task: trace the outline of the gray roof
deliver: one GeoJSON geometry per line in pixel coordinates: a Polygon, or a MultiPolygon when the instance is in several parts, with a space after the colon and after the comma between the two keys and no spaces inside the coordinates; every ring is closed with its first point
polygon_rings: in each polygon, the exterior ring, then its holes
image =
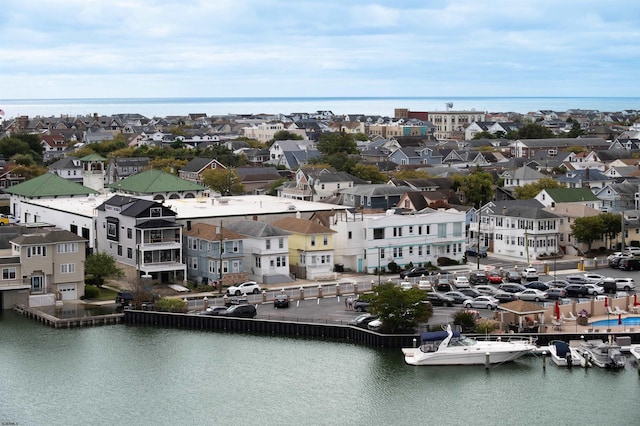
{"type": "Polygon", "coordinates": [[[286,236],[291,234],[290,233],[275,227],[267,223],[256,221],[246,220],[235,222],[225,225],[226,228],[243,235],[250,237],[260,238],[286,236]]]}
{"type": "Polygon", "coordinates": [[[374,196],[397,195],[401,195],[407,192],[415,192],[415,190],[407,186],[396,186],[384,184],[367,184],[365,185],[359,185],[349,188],[339,190],[340,193],[345,194],[349,194],[365,196],[374,196]]]}
{"type": "Polygon", "coordinates": [[[543,211],[544,205],[535,199],[530,199],[526,200],[512,200],[498,201],[491,204],[493,204],[489,209],[492,214],[501,216],[516,217],[520,217],[530,219],[555,219],[560,217],[560,216],[544,210],[543,211]]]}

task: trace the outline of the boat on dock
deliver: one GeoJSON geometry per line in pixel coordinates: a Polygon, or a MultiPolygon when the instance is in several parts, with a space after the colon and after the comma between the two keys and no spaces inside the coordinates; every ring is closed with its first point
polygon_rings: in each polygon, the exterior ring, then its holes
{"type": "Polygon", "coordinates": [[[435,332],[426,332],[421,334],[421,344],[415,348],[402,348],[406,364],[419,366],[454,365],[477,365],[498,364],[515,360],[534,351],[537,347],[531,339],[493,340],[478,340],[463,335],[456,331],[452,331],[450,324],[446,330],[435,332]]]}
{"type": "Polygon", "coordinates": [[[584,357],[580,353],[577,347],[573,347],[569,343],[559,340],[554,340],[549,343],[548,349],[552,360],[557,366],[570,368],[575,365],[582,367],[589,367],[590,365],[584,357]]]}
{"type": "Polygon", "coordinates": [[[626,357],[622,354],[620,345],[617,344],[611,341],[605,342],[601,340],[590,340],[582,343],[579,349],[580,354],[587,360],[599,367],[613,369],[615,370],[624,368],[626,361],[626,357]]]}
{"type": "Polygon", "coordinates": [[[635,345],[631,345],[629,350],[631,354],[637,362],[640,362],[640,344],[633,344],[635,345]]]}

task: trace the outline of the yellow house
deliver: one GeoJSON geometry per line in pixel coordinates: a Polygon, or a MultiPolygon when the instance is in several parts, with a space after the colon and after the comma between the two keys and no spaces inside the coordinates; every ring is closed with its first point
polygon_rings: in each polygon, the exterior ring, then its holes
{"type": "Polygon", "coordinates": [[[291,271],[299,278],[306,279],[314,279],[331,276],[334,266],[334,249],[332,235],[336,232],[329,228],[309,220],[297,218],[283,218],[272,223],[273,226],[290,232],[289,241],[289,263],[291,271]]]}

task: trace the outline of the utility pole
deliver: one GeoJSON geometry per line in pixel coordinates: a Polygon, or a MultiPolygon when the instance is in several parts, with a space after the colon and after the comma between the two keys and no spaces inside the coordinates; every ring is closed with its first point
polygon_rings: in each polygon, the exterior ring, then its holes
{"type": "Polygon", "coordinates": [[[477,259],[477,268],[479,271],[480,267],[480,253],[481,249],[480,244],[481,240],[480,236],[481,218],[481,213],[482,205],[480,201],[480,206],[478,210],[478,219],[477,240],[477,253],[476,251],[477,259]]]}
{"type": "Polygon", "coordinates": [[[222,221],[220,221],[219,234],[219,263],[218,267],[219,283],[219,289],[221,293],[222,291],[222,281],[223,275],[222,270],[223,256],[224,250],[223,243],[224,245],[223,234],[222,221]]]}

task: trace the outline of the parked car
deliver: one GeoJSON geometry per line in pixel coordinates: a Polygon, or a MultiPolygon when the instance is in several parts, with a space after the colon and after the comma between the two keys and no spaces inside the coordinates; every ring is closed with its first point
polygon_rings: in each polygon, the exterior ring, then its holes
{"type": "Polygon", "coordinates": [[[492,310],[496,309],[499,303],[499,300],[491,296],[486,295],[482,295],[477,297],[473,299],[466,300],[463,304],[467,309],[472,308],[484,308],[492,310]]]}
{"type": "Polygon", "coordinates": [[[381,320],[379,319],[374,319],[367,324],[367,328],[370,330],[374,331],[378,331],[382,328],[383,324],[381,320]]]}
{"type": "Polygon", "coordinates": [[[290,299],[288,295],[284,294],[276,294],[274,297],[274,308],[281,308],[286,307],[288,308],[290,304],[290,299]]]}
{"type": "Polygon", "coordinates": [[[522,282],[522,278],[520,273],[519,273],[515,270],[503,270],[503,282],[514,283],[520,283],[522,282]]]}
{"type": "Polygon", "coordinates": [[[615,269],[619,268],[619,264],[622,259],[627,258],[634,258],[633,254],[627,253],[622,253],[613,257],[608,260],[609,264],[610,267],[615,269]]]}
{"type": "Polygon", "coordinates": [[[588,294],[592,295],[596,296],[594,295],[604,294],[604,288],[596,284],[588,283],[583,285],[588,289],[588,294]]]}
{"type": "Polygon", "coordinates": [[[467,295],[467,299],[471,298],[475,298],[480,296],[483,294],[474,288],[469,288],[471,287],[467,288],[460,288],[458,291],[466,295],[467,295]]]}
{"type": "Polygon", "coordinates": [[[353,308],[355,311],[364,312],[368,311],[370,302],[367,300],[356,299],[353,303],[353,308]]]}
{"type": "Polygon", "coordinates": [[[586,284],[587,282],[584,276],[580,275],[570,275],[564,278],[570,284],[586,284]]]}
{"type": "Polygon", "coordinates": [[[564,288],[556,287],[552,287],[545,291],[546,295],[547,293],[547,298],[551,300],[556,300],[564,298],[567,296],[566,292],[564,288]]]}
{"type": "Polygon", "coordinates": [[[623,270],[628,271],[640,270],[640,259],[632,258],[622,258],[619,263],[619,269],[623,270]]]}
{"type": "Polygon", "coordinates": [[[582,275],[585,279],[587,283],[592,283],[594,284],[606,278],[605,276],[599,274],[591,273],[586,273],[582,275]]]}
{"type": "Polygon", "coordinates": [[[520,284],[514,283],[502,283],[498,288],[498,290],[505,292],[514,293],[522,292],[523,291],[527,288],[520,284]]]}
{"type": "Polygon", "coordinates": [[[247,297],[246,296],[244,297],[236,297],[228,298],[225,304],[226,307],[230,307],[234,305],[243,304],[248,304],[249,302],[247,297]]]}
{"type": "Polygon", "coordinates": [[[414,267],[410,269],[400,272],[400,278],[403,279],[409,277],[421,277],[422,275],[426,275],[425,276],[430,274],[430,270],[428,268],[422,267],[414,267]]]}
{"type": "Polygon", "coordinates": [[[134,296],[132,292],[124,291],[119,291],[115,299],[115,302],[123,306],[128,305],[133,302],[134,298],[134,296]]]}
{"type": "Polygon", "coordinates": [[[368,324],[372,321],[376,320],[378,317],[375,315],[369,313],[366,313],[359,315],[351,321],[350,320],[349,325],[351,325],[359,327],[366,328],[368,324]]]}
{"type": "Polygon", "coordinates": [[[261,291],[260,286],[254,281],[248,281],[237,285],[231,286],[227,289],[227,294],[231,295],[235,295],[237,296],[250,293],[257,294],[261,291]]]}
{"type": "Polygon", "coordinates": [[[469,296],[459,291],[450,291],[443,294],[446,296],[452,298],[455,304],[461,304],[465,301],[469,299],[469,296]]]}
{"type": "Polygon", "coordinates": [[[543,291],[546,291],[549,287],[546,283],[539,281],[532,281],[525,284],[523,285],[527,288],[531,288],[543,291]]]}
{"type": "Polygon", "coordinates": [[[488,285],[478,285],[474,287],[477,291],[485,295],[491,295],[496,294],[497,290],[494,286],[488,285]]]}
{"type": "Polygon", "coordinates": [[[499,291],[492,296],[495,298],[501,303],[511,302],[512,301],[517,300],[517,296],[513,293],[499,291]]]}
{"type": "Polygon", "coordinates": [[[495,284],[501,284],[503,281],[502,277],[499,272],[492,271],[494,272],[488,272],[486,275],[488,283],[495,284]]]}
{"type": "Polygon", "coordinates": [[[585,286],[584,284],[569,284],[564,288],[568,297],[577,297],[584,296],[588,294],[588,290],[585,286]]]}
{"type": "Polygon", "coordinates": [[[520,300],[540,302],[546,300],[548,297],[547,293],[540,290],[534,289],[527,289],[523,291],[515,294],[520,300]]]}
{"type": "Polygon", "coordinates": [[[633,278],[617,278],[615,279],[617,291],[624,291],[628,292],[633,289],[635,288],[635,282],[633,278]]]}
{"type": "Polygon", "coordinates": [[[456,276],[454,280],[453,279],[453,284],[457,289],[470,287],[470,283],[468,278],[465,276],[456,276]]]}
{"type": "Polygon", "coordinates": [[[451,286],[448,281],[449,280],[444,279],[439,279],[435,289],[439,292],[444,292],[451,291],[453,290],[451,286]]]}
{"type": "Polygon", "coordinates": [[[418,289],[427,291],[431,291],[432,289],[432,285],[430,281],[428,280],[420,280],[418,283],[418,289]]]}
{"type": "Polygon", "coordinates": [[[455,304],[453,298],[447,296],[441,293],[437,292],[428,292],[428,299],[433,306],[446,306],[451,307],[455,304]]]}
{"type": "Polygon", "coordinates": [[[466,250],[466,256],[477,257],[487,257],[487,248],[482,246],[479,250],[476,246],[469,246],[466,250]]]}
{"type": "Polygon", "coordinates": [[[254,318],[257,314],[256,307],[252,304],[239,304],[230,307],[225,311],[221,315],[229,317],[233,317],[254,318]]]}
{"type": "Polygon", "coordinates": [[[214,316],[222,315],[227,309],[227,307],[223,306],[213,306],[208,308],[203,311],[198,312],[199,315],[214,316]]]}
{"type": "Polygon", "coordinates": [[[538,273],[536,268],[530,267],[526,267],[522,272],[522,278],[526,281],[537,281],[539,278],[538,273]]]}
{"type": "Polygon", "coordinates": [[[399,283],[400,288],[401,288],[406,291],[412,289],[413,287],[412,283],[407,281],[403,281],[399,283]]]}
{"type": "Polygon", "coordinates": [[[471,271],[469,275],[469,281],[471,285],[488,284],[488,280],[485,272],[483,271],[471,271]]]}
{"type": "Polygon", "coordinates": [[[554,287],[559,287],[563,288],[570,284],[568,281],[564,280],[552,280],[545,283],[551,288],[554,287]]]}
{"type": "Polygon", "coordinates": [[[614,278],[606,278],[596,284],[602,287],[603,287],[605,293],[612,294],[616,293],[617,290],[616,281],[614,278]]]}

